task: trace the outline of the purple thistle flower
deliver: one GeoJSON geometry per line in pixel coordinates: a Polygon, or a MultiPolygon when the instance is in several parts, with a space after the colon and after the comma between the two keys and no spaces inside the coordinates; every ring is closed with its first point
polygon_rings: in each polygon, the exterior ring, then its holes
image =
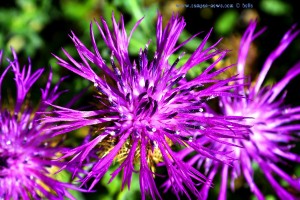
{"type": "MultiPolygon", "coordinates": [[[[52,77],[52,73],[50,73],[45,89],[41,89],[41,102],[38,108],[34,108],[27,98],[30,89],[44,71],[40,69],[32,73],[30,59],[28,66],[20,67],[16,53],[12,50],[14,61],[8,60],[9,64],[0,77],[0,189],[0,199],[38,199],[42,198],[53,199],[64,199],[64,197],[75,198],[66,190],[77,188],[68,183],[61,182],[52,178],[51,175],[54,168],[60,168],[66,164],[63,162],[54,160],[63,149],[56,146],[50,133],[47,125],[40,123],[41,116],[35,112],[44,112],[48,107],[43,101],[53,102],[62,93],[57,91],[58,85],[51,89],[50,84],[52,77]],[[17,93],[15,103],[7,103],[1,95],[1,91],[5,76],[11,70],[14,74],[17,93]]],[[[0,51],[0,60],[1,60],[3,51],[0,51]]]]}
{"type": "MultiPolygon", "coordinates": [[[[232,151],[238,157],[238,161],[233,162],[233,166],[224,165],[211,160],[205,160],[201,157],[190,159],[190,165],[198,162],[198,165],[204,165],[208,178],[213,179],[219,171],[222,177],[219,196],[220,200],[226,199],[226,193],[228,180],[230,176],[231,189],[234,190],[235,186],[235,181],[238,177],[242,176],[248,184],[250,189],[259,200],[265,199],[264,195],[256,184],[253,177],[254,173],[253,165],[256,163],[280,199],[298,199],[296,194],[297,192],[299,198],[300,185],[299,178],[294,178],[284,170],[283,166],[287,166],[287,163],[295,162],[299,163],[300,159],[300,155],[291,152],[295,142],[299,141],[299,133],[300,127],[299,123],[300,117],[300,107],[292,108],[284,104],[285,92],[282,96],[281,93],[285,87],[294,77],[300,73],[300,63],[298,63],[288,71],[286,75],[277,83],[272,86],[262,86],[266,76],[272,64],[282,53],[299,33],[299,30],[295,31],[293,26],[284,36],[280,42],[279,46],[269,55],[264,64],[256,82],[252,84],[244,79],[239,79],[236,84],[243,85],[245,83],[246,87],[239,86],[234,89],[234,93],[245,95],[247,98],[232,98],[222,97],[220,103],[224,115],[235,115],[249,117],[246,121],[247,124],[252,126],[248,141],[239,139],[231,141],[245,148],[238,148],[216,144],[209,144],[215,149],[221,151],[232,151]],[[294,193],[283,187],[278,181],[280,179],[288,183],[290,187],[294,189],[294,193]]],[[[252,41],[264,31],[264,29],[255,34],[256,22],[251,22],[244,34],[241,40],[237,65],[237,70],[240,77],[244,76],[245,65],[249,48],[252,41]]],[[[200,192],[206,200],[210,187],[204,186],[200,192]]],[[[192,152],[189,150],[183,150],[180,154],[181,159],[192,152]]]]}
{"type": "Polygon", "coordinates": [[[128,52],[128,47],[132,34],[142,20],[138,21],[128,37],[125,31],[123,17],[118,24],[113,16],[113,30],[110,31],[105,20],[101,18],[102,26],[96,21],[95,22],[104,42],[111,52],[110,65],[106,64],[99,52],[92,27],[92,22],[90,29],[93,51],[90,51],[72,32],[71,36],[82,62],[77,62],[63,49],[69,61],[57,57],[59,64],[93,83],[98,92],[96,99],[100,105],[98,109],[93,111],[81,111],[52,105],[57,109],[45,118],[45,122],[59,122],[58,126],[51,128],[59,134],[65,133],[82,127],[94,125],[98,127],[91,141],[72,150],[67,152],[64,157],[74,156],[69,163],[76,163],[80,165],[85,162],[86,157],[97,148],[99,158],[92,167],[86,178],[82,180],[83,184],[92,179],[90,189],[101,179],[115,160],[121,165],[113,172],[111,180],[123,170],[122,188],[127,184],[129,189],[132,175],[139,171],[140,187],[143,200],[146,193],[155,198],[161,198],[154,180],[156,163],[164,162],[167,172],[172,184],[172,188],[178,198],[182,193],[191,198],[187,190],[200,198],[196,183],[210,184],[206,177],[195,169],[175,156],[174,145],[187,146],[205,157],[228,163],[232,159],[223,152],[212,151],[196,141],[198,137],[205,137],[222,142],[222,138],[243,138],[247,133],[246,126],[235,123],[243,117],[220,117],[207,114],[205,102],[219,96],[232,96],[229,91],[232,87],[227,83],[236,80],[236,76],[225,80],[215,80],[215,76],[225,71],[228,67],[217,71],[213,71],[214,66],[225,56],[226,51],[215,49],[217,43],[205,49],[204,47],[209,37],[211,31],[207,34],[202,42],[186,62],[178,70],[176,66],[183,54],[171,65],[168,60],[171,55],[197,35],[176,46],[178,39],[185,26],[184,19],[173,15],[166,27],[162,28],[162,16],[158,17],[157,23],[156,42],[157,49],[152,60],[148,60],[148,43],[144,49],[140,49],[137,61],[131,61],[128,52]],[[185,80],[185,76],[189,69],[214,57],[218,58],[197,77],[190,81],[185,80]],[[104,75],[100,77],[92,68],[90,64],[94,64],[104,75]]]}

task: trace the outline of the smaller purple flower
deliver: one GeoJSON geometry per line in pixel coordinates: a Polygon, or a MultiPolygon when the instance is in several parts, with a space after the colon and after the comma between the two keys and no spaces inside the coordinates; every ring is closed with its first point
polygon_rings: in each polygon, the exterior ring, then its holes
{"type": "MultiPolygon", "coordinates": [[[[286,93],[281,94],[286,85],[296,76],[300,73],[300,63],[298,63],[288,71],[286,75],[277,83],[272,86],[262,86],[266,76],[272,64],[282,53],[299,33],[299,30],[295,31],[293,26],[284,36],[280,42],[279,46],[268,56],[256,81],[252,84],[244,79],[240,79],[234,84],[243,85],[235,88],[233,92],[239,94],[246,96],[246,98],[222,97],[220,102],[221,110],[225,116],[230,116],[234,115],[247,117],[246,124],[251,125],[251,133],[248,140],[243,139],[227,140],[244,148],[236,148],[233,146],[227,146],[214,143],[205,143],[215,150],[225,152],[232,151],[234,156],[239,159],[230,166],[208,159],[204,159],[198,156],[194,156],[190,161],[191,166],[198,162],[199,166],[204,166],[209,179],[214,179],[215,175],[220,173],[222,178],[219,195],[219,200],[226,200],[226,192],[229,176],[232,191],[235,186],[235,181],[238,177],[242,176],[248,184],[250,189],[259,200],[266,199],[254,180],[254,172],[253,165],[257,165],[271,185],[278,197],[284,200],[294,200],[300,193],[300,182],[298,178],[293,178],[283,167],[292,162],[300,163],[300,155],[292,152],[291,150],[294,146],[295,142],[299,141],[299,135],[300,127],[299,123],[300,117],[300,107],[291,107],[283,104],[286,93]],[[279,178],[288,183],[290,187],[294,189],[294,193],[281,185],[278,181],[279,178]]],[[[244,76],[245,65],[249,48],[252,41],[264,31],[264,29],[255,34],[256,22],[251,22],[244,34],[241,40],[237,65],[237,70],[240,77],[244,76]]],[[[201,194],[205,200],[208,196],[209,187],[205,186],[201,190],[201,194]]],[[[184,149],[179,155],[182,159],[192,152],[190,149],[184,149]]]]}
{"type": "MultiPolygon", "coordinates": [[[[51,177],[55,168],[58,169],[65,165],[65,162],[54,160],[63,149],[57,146],[51,135],[51,133],[48,129],[49,125],[42,124],[40,121],[41,116],[36,112],[44,112],[48,107],[43,101],[52,102],[58,98],[61,93],[57,91],[58,85],[53,88],[50,88],[52,73],[50,73],[46,87],[41,90],[41,101],[39,107],[32,107],[32,103],[28,98],[29,90],[45,70],[39,69],[32,73],[30,59],[28,66],[20,67],[16,53],[12,49],[13,61],[8,60],[9,64],[0,77],[0,189],[0,199],[22,199],[26,200],[31,199],[39,199],[43,198],[60,200],[66,198],[75,199],[68,191],[68,189],[76,189],[76,187],[68,183],[61,182],[51,177]],[[16,97],[13,104],[11,98],[8,103],[1,95],[2,86],[5,85],[4,79],[10,70],[13,72],[16,85],[16,97]]],[[[0,51],[0,60],[1,60],[3,51],[0,51]]]]}

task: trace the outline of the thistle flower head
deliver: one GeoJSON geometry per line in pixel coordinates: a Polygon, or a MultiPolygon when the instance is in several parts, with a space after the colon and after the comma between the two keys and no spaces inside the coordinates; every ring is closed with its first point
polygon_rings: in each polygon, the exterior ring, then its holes
{"type": "MultiPolygon", "coordinates": [[[[280,199],[295,199],[297,195],[289,191],[281,185],[278,179],[286,181],[294,190],[298,190],[298,196],[300,189],[300,184],[299,179],[295,179],[280,166],[287,166],[287,162],[300,162],[300,156],[290,151],[296,141],[298,141],[300,112],[300,107],[292,108],[284,104],[285,93],[281,95],[284,88],[294,77],[300,73],[300,63],[298,63],[288,71],[286,75],[277,83],[271,86],[262,86],[266,76],[272,64],[282,53],[299,33],[299,30],[295,31],[293,26],[284,36],[280,42],[279,46],[268,56],[256,81],[252,84],[245,79],[240,79],[235,83],[243,86],[235,87],[233,93],[245,95],[247,98],[233,98],[222,97],[220,102],[224,115],[232,115],[243,116],[248,118],[245,123],[252,126],[250,135],[248,140],[236,139],[235,143],[245,148],[235,148],[232,146],[228,146],[213,144],[214,148],[220,150],[228,151],[232,150],[239,160],[233,163],[233,167],[210,161],[205,164],[209,179],[213,179],[216,174],[220,171],[222,178],[219,199],[226,199],[226,193],[228,178],[230,174],[232,191],[235,187],[235,180],[242,175],[252,191],[258,199],[265,199],[263,193],[254,181],[254,164],[257,164],[259,168],[265,176],[280,199]]],[[[237,68],[239,76],[244,76],[245,65],[249,48],[252,41],[264,31],[255,32],[256,22],[251,22],[241,40],[237,68]]],[[[207,197],[209,187],[203,187],[201,192],[204,197],[207,197]]],[[[202,158],[199,159],[203,162],[202,158]]]]}
{"type": "Polygon", "coordinates": [[[112,174],[112,179],[123,170],[123,187],[126,183],[130,187],[132,174],[139,171],[141,192],[144,199],[147,192],[154,198],[160,196],[154,181],[156,163],[164,162],[168,175],[171,179],[173,192],[178,196],[181,192],[190,197],[187,189],[197,196],[199,196],[195,183],[210,183],[202,174],[175,156],[174,145],[187,146],[205,157],[229,163],[230,158],[209,149],[197,142],[198,138],[203,137],[222,142],[222,138],[235,137],[240,138],[246,135],[245,126],[234,122],[242,118],[212,116],[206,113],[206,101],[219,96],[228,96],[231,88],[227,83],[237,78],[235,77],[224,80],[217,80],[213,77],[227,69],[213,71],[214,66],[225,56],[226,51],[215,49],[217,43],[205,49],[205,45],[211,32],[210,31],[189,58],[182,66],[176,66],[184,53],[177,58],[174,63],[169,63],[169,57],[187,43],[191,38],[181,44],[177,45],[178,39],[185,26],[184,18],[173,16],[164,29],[162,25],[162,16],[158,16],[156,38],[156,51],[151,59],[148,54],[149,43],[140,51],[136,61],[129,57],[128,48],[131,36],[141,21],[138,21],[128,37],[124,25],[123,17],[118,24],[113,16],[113,30],[110,31],[105,20],[101,18],[102,26],[96,21],[95,22],[101,36],[111,53],[109,64],[105,62],[99,51],[91,24],[90,32],[93,50],[91,52],[73,33],[71,37],[82,61],[78,62],[63,50],[69,61],[57,57],[60,65],[72,71],[93,83],[98,92],[97,100],[101,106],[97,110],[89,111],[81,111],[55,106],[56,111],[45,118],[45,122],[61,122],[58,126],[52,128],[59,134],[71,131],[84,126],[93,125],[98,128],[91,141],[68,152],[64,156],[74,156],[71,162],[83,163],[87,155],[91,153],[92,149],[98,149],[98,159],[83,182],[84,183],[93,178],[91,188],[100,180],[115,160],[121,165],[112,174]],[[209,60],[214,57],[218,58],[197,77],[189,81],[184,78],[188,70],[205,61],[209,60]],[[91,64],[96,66],[102,74],[98,75],[92,68],[91,64]]]}
{"type": "MultiPolygon", "coordinates": [[[[76,188],[74,186],[51,178],[51,170],[62,167],[65,163],[54,160],[58,153],[61,149],[52,144],[50,132],[46,130],[47,126],[40,123],[40,115],[35,112],[44,112],[48,106],[41,102],[38,108],[32,107],[32,103],[27,99],[30,89],[44,71],[40,69],[32,73],[30,61],[28,66],[20,67],[16,54],[12,49],[13,59],[5,69],[0,78],[0,189],[0,199],[38,199],[42,198],[53,199],[63,199],[65,196],[74,199],[71,194],[67,191],[67,188],[76,188]],[[1,96],[1,90],[5,80],[5,78],[9,71],[13,72],[16,85],[16,96],[15,101],[11,100],[6,103],[7,99],[1,96]]],[[[47,101],[52,102],[61,94],[57,90],[57,86],[51,90],[50,85],[52,73],[50,73],[49,79],[45,89],[42,89],[41,101],[47,101]]],[[[2,57],[2,50],[0,53],[0,61],[2,57]]]]}

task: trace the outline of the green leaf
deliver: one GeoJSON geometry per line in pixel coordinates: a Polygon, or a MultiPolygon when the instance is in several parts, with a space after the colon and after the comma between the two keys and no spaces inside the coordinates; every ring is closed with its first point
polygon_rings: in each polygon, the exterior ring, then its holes
{"type": "Polygon", "coordinates": [[[238,12],[235,10],[227,10],[229,11],[225,11],[217,20],[215,24],[215,30],[218,34],[222,35],[227,34],[229,34],[235,25],[237,20],[236,20],[239,16],[238,12]]]}
{"type": "Polygon", "coordinates": [[[105,1],[104,4],[105,9],[103,9],[103,16],[105,20],[106,18],[106,21],[109,27],[112,28],[112,21],[110,20],[112,16],[112,13],[114,13],[114,16],[117,22],[120,18],[121,14],[117,9],[114,4],[111,4],[105,1]]]}
{"type": "Polygon", "coordinates": [[[272,195],[266,195],[265,200],[276,200],[276,197],[272,195]]]}
{"type": "Polygon", "coordinates": [[[111,175],[116,168],[116,166],[112,166],[108,171],[103,177],[101,181],[102,185],[106,186],[106,187],[108,191],[110,196],[116,196],[114,195],[121,191],[121,185],[122,181],[120,176],[115,177],[110,183],[111,175]]]}
{"type": "Polygon", "coordinates": [[[74,196],[76,200],[85,200],[84,196],[81,192],[73,190],[69,190],[70,193],[74,196]]]}
{"type": "Polygon", "coordinates": [[[300,175],[300,166],[297,166],[295,170],[295,174],[298,178],[300,175]]]}
{"type": "MultiPolygon", "coordinates": [[[[145,37],[140,29],[136,29],[136,30],[133,35],[130,41],[129,47],[129,51],[130,55],[138,55],[138,54],[140,50],[140,48],[144,48],[148,41],[149,40],[145,37]]],[[[151,47],[153,46],[151,45],[150,45],[151,47]]]]}
{"type": "Polygon", "coordinates": [[[250,199],[253,200],[258,200],[258,199],[255,195],[251,195],[250,199]]]}
{"type": "Polygon", "coordinates": [[[256,162],[252,162],[252,169],[255,171],[259,170],[259,166],[256,162]]]}
{"type": "Polygon", "coordinates": [[[280,179],[280,184],[284,187],[288,187],[289,186],[288,182],[283,179],[280,179]]]}
{"type": "MultiPolygon", "coordinates": [[[[69,182],[71,177],[71,174],[65,170],[62,171],[58,173],[53,175],[55,179],[61,182],[69,182]]],[[[74,196],[76,200],[85,200],[85,199],[82,193],[78,191],[73,190],[69,190],[70,193],[74,196]]],[[[66,197],[65,199],[67,199],[66,197]]]]}
{"type": "Polygon", "coordinates": [[[125,189],[118,194],[117,200],[135,200],[140,199],[140,194],[139,179],[139,175],[135,173],[133,173],[130,189],[129,191],[126,187],[125,189]]]}
{"type": "MultiPolygon", "coordinates": [[[[196,50],[199,45],[201,44],[202,40],[197,37],[191,40],[182,47],[192,52],[196,50]]],[[[181,43],[185,41],[191,37],[193,36],[185,30],[181,33],[181,34],[179,38],[179,42],[181,43]]],[[[207,42],[204,48],[207,48],[209,44],[207,42]]]]}
{"type": "MultiPolygon", "coordinates": [[[[181,60],[177,63],[176,68],[179,68],[185,64],[190,57],[192,55],[188,54],[186,54],[180,59],[181,60]]],[[[174,54],[170,55],[170,57],[168,61],[170,62],[168,63],[172,65],[176,59],[180,56],[180,52],[179,54],[174,54]]]]}
{"type": "Polygon", "coordinates": [[[194,78],[200,75],[203,71],[205,69],[211,64],[207,62],[203,62],[198,65],[193,67],[188,71],[187,75],[187,79],[189,79],[189,80],[194,78]]]}
{"type": "Polygon", "coordinates": [[[279,0],[263,0],[262,2],[261,0],[260,6],[261,10],[262,10],[267,13],[271,15],[279,16],[282,15],[289,15],[287,14],[291,13],[292,8],[291,7],[289,4],[283,1],[279,0]]]}

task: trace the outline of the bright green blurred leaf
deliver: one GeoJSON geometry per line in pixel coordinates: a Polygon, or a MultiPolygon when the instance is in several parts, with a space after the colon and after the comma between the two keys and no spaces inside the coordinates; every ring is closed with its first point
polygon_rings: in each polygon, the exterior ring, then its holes
{"type": "Polygon", "coordinates": [[[68,191],[74,196],[76,200],[85,200],[85,199],[82,193],[78,191],[72,190],[68,191]]]}
{"type": "Polygon", "coordinates": [[[288,187],[289,186],[288,181],[287,183],[284,179],[280,179],[280,184],[284,187],[288,187]]]}
{"type": "MultiPolygon", "coordinates": [[[[176,66],[176,68],[179,68],[185,64],[191,55],[189,54],[185,54],[179,61],[176,66]]],[[[180,56],[180,52],[179,54],[172,54],[169,59],[169,64],[172,65],[176,59],[180,56]]]]}
{"type": "Polygon", "coordinates": [[[283,1],[279,0],[262,0],[260,3],[260,8],[265,12],[272,15],[285,15],[290,13],[292,9],[290,5],[287,3],[283,1]]]}
{"type": "Polygon", "coordinates": [[[188,71],[187,75],[187,79],[193,79],[201,74],[203,71],[205,69],[211,64],[207,62],[203,62],[199,64],[200,65],[195,66],[188,71]]]}
{"type": "Polygon", "coordinates": [[[256,196],[252,195],[251,195],[250,199],[253,200],[258,200],[256,196]]]}
{"type": "Polygon", "coordinates": [[[295,175],[298,177],[300,177],[300,166],[297,166],[295,170],[295,175]]]}
{"type": "Polygon", "coordinates": [[[109,182],[111,178],[111,175],[116,168],[116,166],[114,167],[109,169],[108,171],[103,177],[101,181],[102,185],[106,186],[107,190],[108,188],[109,195],[113,196],[117,193],[121,191],[121,177],[119,176],[115,177],[111,182],[109,182]]]}
{"type": "MultiPolygon", "coordinates": [[[[56,174],[54,174],[54,178],[58,180],[58,181],[65,182],[69,182],[71,177],[71,174],[65,170],[62,171],[56,174]]],[[[78,191],[73,190],[69,190],[70,193],[74,196],[76,200],[85,200],[85,199],[82,193],[78,191]]]]}
{"type": "Polygon", "coordinates": [[[265,200],[276,200],[276,197],[272,195],[266,195],[265,200]]]}
{"type": "MultiPolygon", "coordinates": [[[[129,47],[129,51],[130,55],[138,55],[138,54],[140,50],[141,47],[143,50],[148,41],[149,40],[145,37],[144,36],[141,30],[139,29],[137,29],[134,33],[134,34],[130,41],[129,47]]],[[[154,44],[150,44],[150,47],[154,46],[152,45],[154,44]]]]}
{"type": "Polygon", "coordinates": [[[256,171],[259,169],[259,165],[255,162],[252,162],[252,168],[255,172],[256,171]]]}
{"type": "MultiPolygon", "coordinates": [[[[199,45],[201,44],[202,40],[197,37],[195,38],[194,38],[184,45],[182,48],[184,48],[192,52],[196,50],[199,45]]],[[[179,42],[181,43],[185,41],[191,37],[193,36],[190,34],[185,30],[184,29],[179,38],[179,42]]],[[[207,43],[204,48],[205,48],[209,45],[207,43]]],[[[203,34],[199,34],[202,35],[203,37],[203,34]]]]}
{"type": "Polygon", "coordinates": [[[65,15],[70,18],[73,19],[77,20],[82,21],[82,19],[87,18],[93,11],[96,7],[96,6],[100,6],[100,4],[99,0],[95,0],[79,1],[73,1],[67,0],[69,1],[65,1],[60,5],[62,5],[62,9],[65,15]]]}
{"type": "Polygon", "coordinates": [[[118,196],[117,200],[132,200],[139,199],[140,197],[139,176],[139,175],[135,173],[133,173],[130,189],[129,191],[127,188],[126,188],[118,194],[118,196]]]}
{"type": "Polygon", "coordinates": [[[222,35],[227,34],[229,34],[232,29],[233,31],[233,27],[234,27],[239,16],[238,12],[235,10],[229,10],[222,13],[222,14],[217,20],[215,24],[215,30],[218,34],[222,35]]]}

